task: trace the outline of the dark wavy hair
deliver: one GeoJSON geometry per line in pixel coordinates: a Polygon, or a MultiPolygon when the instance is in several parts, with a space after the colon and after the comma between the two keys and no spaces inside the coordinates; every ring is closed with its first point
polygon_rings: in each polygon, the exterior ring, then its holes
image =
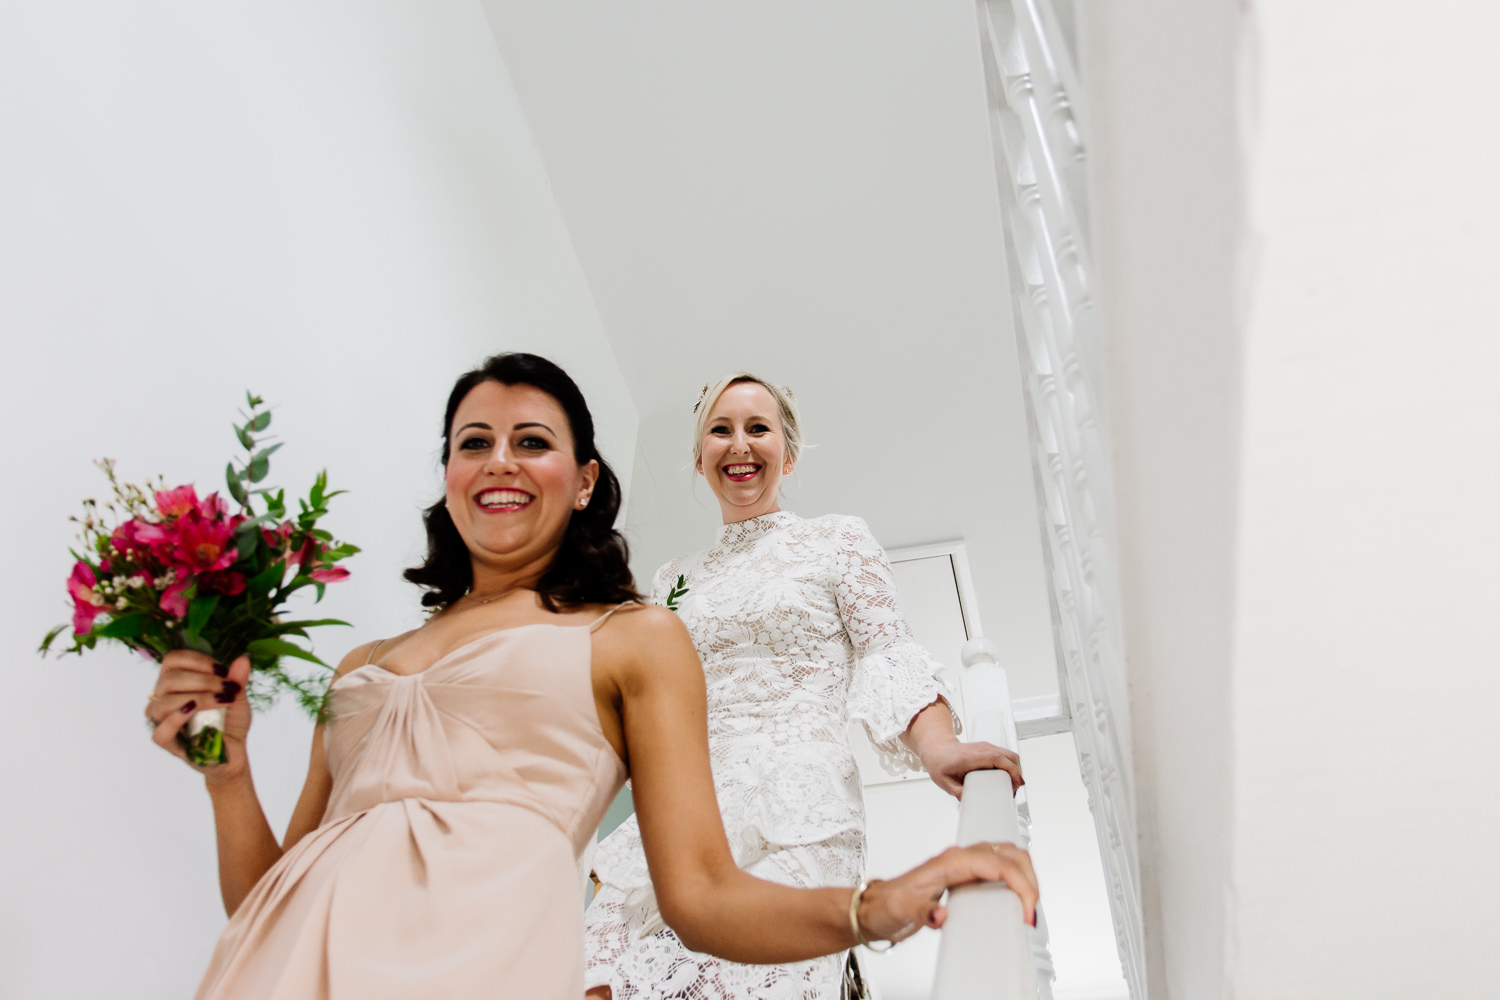
{"type": "MultiPolygon", "coordinates": [[[[628,543],[613,526],[623,498],[617,476],[596,449],[592,416],[580,390],[563,369],[543,357],[525,353],[504,353],[493,356],[457,380],[448,398],[443,425],[442,463],[446,468],[450,455],[452,424],[458,407],[471,390],[485,382],[535,387],[555,399],[567,416],[574,444],[574,459],[581,465],[593,460],[599,463],[599,476],[587,508],[573,511],[556,557],[535,587],[546,609],[593,603],[615,604],[640,599],[629,566],[628,543]]],[[[469,552],[441,498],[423,512],[429,547],[424,563],[406,570],[403,578],[425,589],[422,605],[436,610],[448,607],[468,593],[473,581],[469,552]]]]}

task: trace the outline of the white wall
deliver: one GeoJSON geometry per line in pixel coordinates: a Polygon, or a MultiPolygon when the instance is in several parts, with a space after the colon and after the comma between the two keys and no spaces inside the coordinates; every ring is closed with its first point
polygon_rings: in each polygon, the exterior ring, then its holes
{"type": "Polygon", "coordinates": [[[1500,17],[1484,5],[1450,2],[1421,6],[1294,0],[1210,4],[1160,0],[1131,7],[1085,6],[1081,12],[1090,73],[1107,322],[1129,646],[1155,998],[1493,997],[1500,978],[1500,861],[1493,847],[1500,759],[1490,744],[1500,684],[1496,581],[1500,352],[1493,330],[1500,139],[1484,111],[1496,98],[1491,52],[1500,17]]]}
{"type": "Polygon", "coordinates": [[[1500,93],[1493,67],[1500,17],[1493,6],[1452,0],[1413,7],[1384,0],[1352,9],[1336,0],[1264,0],[1259,4],[1260,86],[1250,188],[1259,258],[1247,336],[1234,702],[1236,951],[1231,981],[1236,998],[1493,998],[1500,990],[1500,855],[1494,844],[1500,805],[1494,714],[1500,699],[1500,585],[1495,574],[1500,512],[1500,352],[1493,295],[1500,268],[1500,135],[1489,112],[1500,93]]]}
{"type": "MultiPolygon", "coordinates": [[[[11,6],[0,41],[0,320],[0,453],[7,562],[0,619],[5,666],[0,785],[0,996],[22,998],[189,996],[221,926],[208,805],[195,776],[150,744],[139,718],[153,671],[122,650],[45,663],[33,651],[45,629],[66,618],[67,516],[102,486],[90,459],[114,455],[125,473],[216,486],[234,444],[228,425],[246,387],[276,403],[276,427],[287,438],[272,477],[296,491],[323,465],[350,495],[337,499],[329,527],[366,548],[323,607],[356,627],[318,637],[325,657],[418,621],[414,591],[397,578],[422,547],[417,510],[435,495],[440,410],[453,377],[486,354],[505,348],[539,349],[570,368],[593,402],[604,449],[629,481],[636,419],[483,15],[474,3],[208,5],[156,1],[125,6],[97,3],[11,6]]],[[[305,771],[308,725],[288,706],[257,722],[253,744],[259,786],[276,827],[282,828],[305,771]]]]}
{"type": "Polygon", "coordinates": [[[1242,150],[1237,129],[1237,3],[1196,0],[1153,0],[1143,3],[1078,6],[1093,147],[1090,160],[1106,373],[1108,430],[1113,445],[1124,639],[1129,675],[1134,769],[1150,988],[1155,999],[1203,1000],[1224,995],[1231,832],[1231,676],[1240,375],[1235,285],[1243,238],[1242,150]]]}

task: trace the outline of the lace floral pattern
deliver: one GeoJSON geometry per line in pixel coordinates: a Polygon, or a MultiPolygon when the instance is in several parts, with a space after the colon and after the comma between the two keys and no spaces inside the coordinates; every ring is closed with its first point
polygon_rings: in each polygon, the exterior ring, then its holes
{"type": "MultiPolygon", "coordinates": [[[[795,886],[855,885],[862,876],[865,850],[860,780],[847,740],[847,720],[860,720],[892,774],[921,766],[899,738],[919,711],[946,694],[933,660],[915,641],[900,611],[888,560],[862,519],[834,515],[806,521],[786,511],[723,526],[715,546],[671,561],[656,573],[652,600],[662,604],[681,576],[687,588],[673,602],[693,638],[706,673],[710,750],[717,796],[736,863],[760,878],[795,886]]],[[[842,955],[783,965],[740,965],[689,951],[661,921],[633,816],[599,844],[594,866],[603,885],[587,913],[587,983],[611,985],[615,1000],[765,1000],[838,1000],[844,960],[842,955]]]]}

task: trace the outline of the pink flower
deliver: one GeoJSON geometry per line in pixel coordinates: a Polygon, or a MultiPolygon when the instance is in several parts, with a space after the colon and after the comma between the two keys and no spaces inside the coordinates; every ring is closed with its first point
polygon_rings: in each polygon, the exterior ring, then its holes
{"type": "Polygon", "coordinates": [[[310,567],[316,564],[319,553],[318,541],[315,536],[310,534],[305,537],[303,544],[294,552],[288,556],[288,564],[294,566],[310,567]]]}
{"type": "Polygon", "coordinates": [[[262,532],[266,545],[275,550],[283,550],[288,546],[290,537],[294,529],[290,522],[283,522],[273,528],[263,528],[262,532]]]}
{"type": "Polygon", "coordinates": [[[92,628],[94,620],[104,609],[104,600],[94,590],[97,580],[91,566],[80,560],[75,566],[67,582],[67,589],[74,602],[73,626],[75,635],[87,634],[92,628]]]}
{"type": "Polygon", "coordinates": [[[149,560],[163,566],[169,561],[173,544],[173,535],[168,529],[160,525],[149,524],[138,519],[131,519],[118,526],[112,534],[111,543],[117,553],[139,563],[145,563],[149,560]]]}
{"type": "Polygon", "coordinates": [[[206,520],[195,510],[178,520],[175,526],[175,548],[172,554],[182,570],[188,573],[200,573],[227,569],[233,565],[239,555],[233,543],[233,524],[219,520],[206,520]]]}
{"type": "Polygon", "coordinates": [[[348,578],[350,574],[348,570],[337,567],[325,567],[312,570],[308,575],[314,581],[320,583],[327,583],[338,582],[348,578]]]}
{"type": "Polygon", "coordinates": [[[200,515],[211,520],[220,519],[228,514],[228,506],[216,491],[198,503],[197,508],[200,515]]]}
{"type": "Polygon", "coordinates": [[[191,583],[189,579],[182,579],[170,585],[162,595],[160,602],[160,609],[177,618],[182,618],[186,616],[188,609],[188,602],[185,596],[185,592],[191,583]]]}
{"type": "Polygon", "coordinates": [[[200,508],[200,502],[192,485],[184,485],[174,489],[156,492],[155,497],[158,509],[166,518],[180,518],[189,512],[200,508]]]}

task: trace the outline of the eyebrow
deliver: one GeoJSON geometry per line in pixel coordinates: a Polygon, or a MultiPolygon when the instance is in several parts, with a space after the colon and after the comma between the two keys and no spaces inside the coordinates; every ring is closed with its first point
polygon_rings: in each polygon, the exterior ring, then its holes
{"type": "MultiPolygon", "coordinates": [[[[546,430],[550,433],[556,434],[547,424],[539,422],[524,422],[514,425],[513,430],[517,430],[535,427],[539,427],[546,430]]],[[[455,435],[469,428],[477,428],[485,430],[492,430],[493,428],[486,423],[480,422],[472,422],[462,426],[455,431],[455,435]]]]}

